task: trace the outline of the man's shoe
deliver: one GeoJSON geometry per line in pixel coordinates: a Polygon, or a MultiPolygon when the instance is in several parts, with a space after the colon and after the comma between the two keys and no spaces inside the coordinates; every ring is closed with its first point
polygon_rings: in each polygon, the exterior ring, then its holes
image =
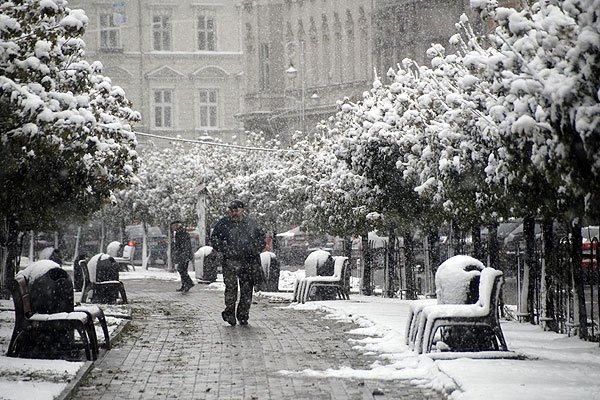
{"type": "Polygon", "coordinates": [[[222,313],[222,317],[224,321],[228,323],[232,326],[235,326],[236,324],[236,319],[234,315],[230,314],[227,314],[224,310],[222,313]]]}
{"type": "Polygon", "coordinates": [[[239,321],[240,325],[244,326],[248,325],[248,320],[244,319],[240,319],[239,321]]]}
{"type": "Polygon", "coordinates": [[[183,292],[187,292],[195,285],[193,284],[183,287],[183,292]]]}
{"type": "Polygon", "coordinates": [[[181,292],[185,290],[183,289],[185,288],[181,287],[175,290],[178,292],[181,292]]]}

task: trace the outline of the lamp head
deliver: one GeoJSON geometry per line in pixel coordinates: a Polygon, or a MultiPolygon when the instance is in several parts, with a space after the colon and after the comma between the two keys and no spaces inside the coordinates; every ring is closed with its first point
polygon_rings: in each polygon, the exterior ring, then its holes
{"type": "Polygon", "coordinates": [[[286,71],[286,75],[287,75],[289,79],[293,80],[297,77],[298,71],[296,68],[294,68],[293,64],[290,63],[290,65],[288,69],[286,71]]]}

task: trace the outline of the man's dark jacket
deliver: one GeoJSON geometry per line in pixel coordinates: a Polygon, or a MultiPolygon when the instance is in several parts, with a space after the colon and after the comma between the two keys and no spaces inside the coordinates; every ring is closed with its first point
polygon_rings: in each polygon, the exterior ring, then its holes
{"type": "Polygon", "coordinates": [[[174,264],[186,264],[193,259],[193,254],[191,244],[190,235],[184,228],[180,228],[174,232],[173,246],[172,251],[172,259],[174,264]]]}
{"type": "Polygon", "coordinates": [[[231,217],[227,216],[219,220],[215,226],[211,235],[211,246],[217,251],[221,253],[226,260],[233,260],[248,263],[260,263],[260,254],[263,250],[265,246],[265,234],[255,221],[245,215],[240,221],[235,221],[231,217]]]}

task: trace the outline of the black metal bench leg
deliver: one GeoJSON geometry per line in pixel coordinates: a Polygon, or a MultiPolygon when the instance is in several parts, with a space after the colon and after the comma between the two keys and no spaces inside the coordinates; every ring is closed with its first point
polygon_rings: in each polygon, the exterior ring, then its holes
{"type": "Polygon", "coordinates": [[[90,343],[85,327],[79,324],[78,324],[75,329],[77,330],[81,339],[83,343],[86,355],[87,360],[92,361],[92,355],[90,343]]]}

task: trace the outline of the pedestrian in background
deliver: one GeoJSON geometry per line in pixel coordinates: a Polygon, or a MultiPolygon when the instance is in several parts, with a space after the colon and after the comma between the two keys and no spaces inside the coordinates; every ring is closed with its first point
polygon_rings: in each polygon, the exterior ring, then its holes
{"type": "Polygon", "coordinates": [[[225,286],[225,309],[222,313],[222,319],[232,326],[236,325],[236,317],[240,324],[247,326],[248,322],[254,284],[259,284],[256,277],[257,271],[261,271],[261,265],[260,254],[265,246],[265,233],[256,222],[245,214],[244,203],[240,200],[234,200],[228,206],[228,214],[217,222],[210,237],[211,245],[215,251],[220,252],[223,257],[223,278],[225,286]],[[240,297],[238,303],[238,284],[240,297]]]}
{"type": "Polygon", "coordinates": [[[181,287],[176,291],[188,292],[194,285],[194,284],[188,273],[188,267],[189,261],[193,259],[193,255],[190,236],[183,226],[177,219],[176,221],[171,222],[170,227],[173,233],[172,244],[172,261],[181,277],[181,287]]]}
{"type": "Polygon", "coordinates": [[[59,265],[61,268],[63,265],[63,263],[61,251],[59,249],[55,248],[52,252],[50,256],[49,255],[49,260],[53,261],[59,265]]]}

